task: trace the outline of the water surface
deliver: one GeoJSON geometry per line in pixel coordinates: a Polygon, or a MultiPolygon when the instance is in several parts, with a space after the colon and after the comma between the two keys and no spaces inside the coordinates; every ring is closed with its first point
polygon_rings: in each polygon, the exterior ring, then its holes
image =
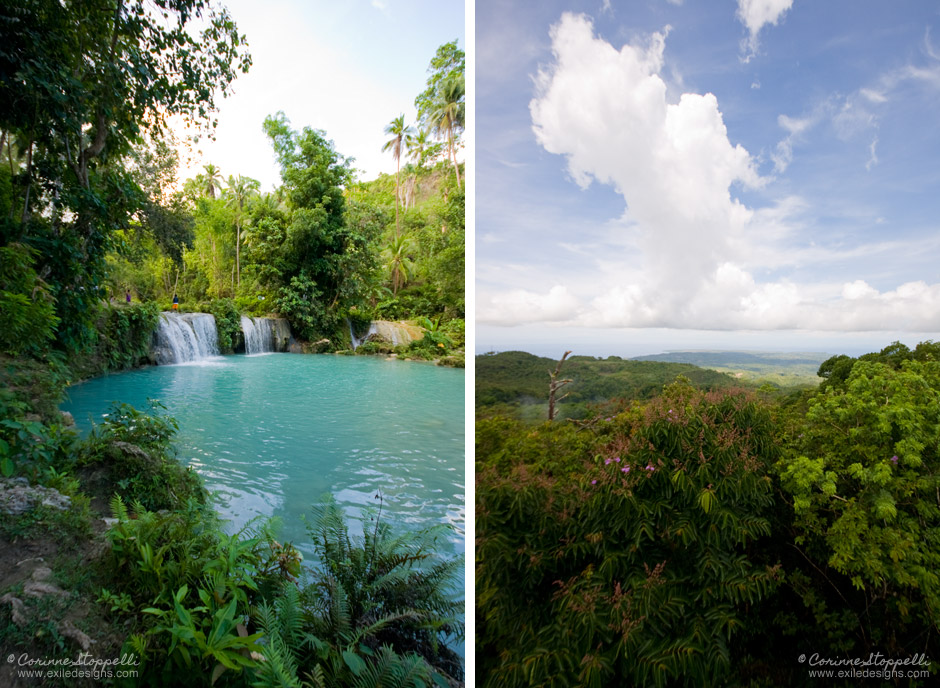
{"type": "Polygon", "coordinates": [[[351,516],[360,516],[362,506],[377,504],[376,493],[384,496],[384,516],[397,528],[414,529],[439,523],[451,524],[444,554],[463,554],[465,517],[464,441],[464,371],[378,358],[279,354],[217,357],[194,363],[152,367],[95,379],[70,388],[63,410],[70,411],[83,431],[100,420],[115,399],[145,410],[149,399],[158,399],[180,424],[175,444],[180,460],[197,470],[210,490],[216,493],[217,509],[235,531],[257,515],[281,517],[283,539],[294,542],[308,560],[312,555],[302,518],[325,493],[331,493],[351,516]]]}

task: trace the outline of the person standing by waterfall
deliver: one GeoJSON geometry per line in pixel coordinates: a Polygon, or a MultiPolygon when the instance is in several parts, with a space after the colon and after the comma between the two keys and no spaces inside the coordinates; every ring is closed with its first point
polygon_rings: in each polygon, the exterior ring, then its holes
{"type": "Polygon", "coordinates": [[[174,311],[179,309],[179,302],[177,294],[174,293],[172,305],[172,308],[174,311]]]}

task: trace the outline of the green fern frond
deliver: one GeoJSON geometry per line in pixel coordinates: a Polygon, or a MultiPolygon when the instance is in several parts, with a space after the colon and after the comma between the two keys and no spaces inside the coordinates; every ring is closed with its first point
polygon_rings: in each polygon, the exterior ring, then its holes
{"type": "Polygon", "coordinates": [[[129,516],[127,508],[123,500],[116,492],[112,497],[109,504],[113,517],[122,522],[129,520],[129,516]]]}

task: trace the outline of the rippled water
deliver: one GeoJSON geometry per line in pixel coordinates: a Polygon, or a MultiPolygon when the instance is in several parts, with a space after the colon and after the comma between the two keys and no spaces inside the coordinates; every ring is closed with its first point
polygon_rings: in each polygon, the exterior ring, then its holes
{"type": "Polygon", "coordinates": [[[270,354],[264,355],[219,357],[196,363],[153,367],[96,379],[71,387],[63,409],[71,412],[81,429],[89,429],[92,420],[98,422],[115,399],[145,410],[148,398],[160,400],[180,424],[176,444],[180,460],[194,467],[217,497],[217,510],[237,529],[257,515],[278,516],[283,520],[282,539],[294,542],[308,559],[312,554],[301,517],[329,491],[351,516],[359,516],[362,505],[377,505],[376,493],[384,495],[384,515],[395,527],[412,529],[439,523],[454,526],[447,543],[453,556],[464,551],[465,503],[464,436],[464,371],[367,357],[270,354]]]}

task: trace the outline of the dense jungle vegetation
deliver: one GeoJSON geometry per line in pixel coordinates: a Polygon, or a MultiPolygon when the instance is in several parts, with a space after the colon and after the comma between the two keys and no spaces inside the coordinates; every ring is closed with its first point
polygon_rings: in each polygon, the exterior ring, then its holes
{"type": "MultiPolygon", "coordinates": [[[[704,389],[681,376],[651,399],[631,399],[635,386],[581,420],[533,423],[498,415],[476,420],[476,648],[478,684],[489,686],[723,685],[740,686],[860,685],[929,685],[940,670],[940,389],[940,344],[924,341],[913,350],[898,342],[862,357],[834,356],[819,366],[820,387],[783,395],[721,385],[704,389]],[[860,664],[814,667],[869,671],[865,676],[822,679],[810,675],[810,657],[860,664]],[[916,678],[883,673],[892,669],[924,671],[916,678]]],[[[549,376],[543,365],[542,387],[548,389],[549,376]]]]}
{"type": "MultiPolygon", "coordinates": [[[[457,156],[464,124],[464,55],[455,42],[442,45],[429,64],[427,89],[416,97],[417,129],[394,117],[386,132],[398,173],[357,181],[352,160],[337,152],[325,131],[292,125],[283,113],[273,113],[263,124],[281,168],[282,185],[263,195],[254,179],[206,164],[203,174],[180,187],[170,117],[180,117],[211,133],[218,102],[252,63],[246,40],[225,8],[205,0],[87,0],[20,0],[0,6],[0,495],[0,646],[7,655],[54,658],[89,652],[103,660],[133,653],[138,685],[296,686],[455,685],[462,679],[462,661],[446,643],[462,639],[462,603],[454,598],[454,575],[463,564],[436,557],[437,531],[398,534],[375,511],[362,537],[353,537],[340,511],[327,498],[309,528],[320,561],[306,566],[293,546],[277,541],[275,523],[257,523],[237,535],[225,535],[197,475],[174,459],[174,420],[118,404],[89,437],[81,438],[57,409],[65,385],[78,378],[134,366],[145,358],[157,319],[176,293],[183,309],[215,313],[224,351],[241,314],[279,314],[288,318],[297,337],[310,342],[327,340],[326,350],[348,349],[350,330],[372,319],[416,319],[428,332],[413,348],[431,358],[462,347],[464,306],[464,191],[457,156]]],[[[14,665],[0,666],[0,684],[15,685],[14,665]]],[[[76,679],[76,685],[99,685],[99,678],[76,679]]]]}
{"type": "Polygon", "coordinates": [[[237,73],[251,66],[245,42],[226,12],[194,0],[172,12],[181,24],[169,30],[158,26],[144,3],[83,3],[59,13],[58,4],[36,0],[6,9],[2,18],[0,139],[0,246],[3,250],[4,351],[38,353],[49,346],[68,352],[88,351],[97,344],[104,302],[124,303],[125,295],[167,310],[175,293],[184,309],[284,315],[302,341],[330,340],[329,350],[349,348],[349,317],[359,324],[371,319],[417,319],[460,341],[464,308],[464,191],[456,158],[464,122],[464,54],[454,42],[442,45],[430,64],[427,90],[417,97],[418,129],[396,116],[389,125],[387,147],[399,170],[370,182],[355,179],[354,162],[337,151],[326,132],[309,127],[295,130],[282,112],[272,114],[262,123],[281,168],[282,185],[270,193],[260,193],[258,182],[245,174],[227,175],[211,164],[180,188],[177,177],[179,157],[168,117],[181,116],[212,131],[216,96],[227,94],[237,73]],[[188,33],[185,22],[200,14],[210,17],[211,49],[188,33]]]}

